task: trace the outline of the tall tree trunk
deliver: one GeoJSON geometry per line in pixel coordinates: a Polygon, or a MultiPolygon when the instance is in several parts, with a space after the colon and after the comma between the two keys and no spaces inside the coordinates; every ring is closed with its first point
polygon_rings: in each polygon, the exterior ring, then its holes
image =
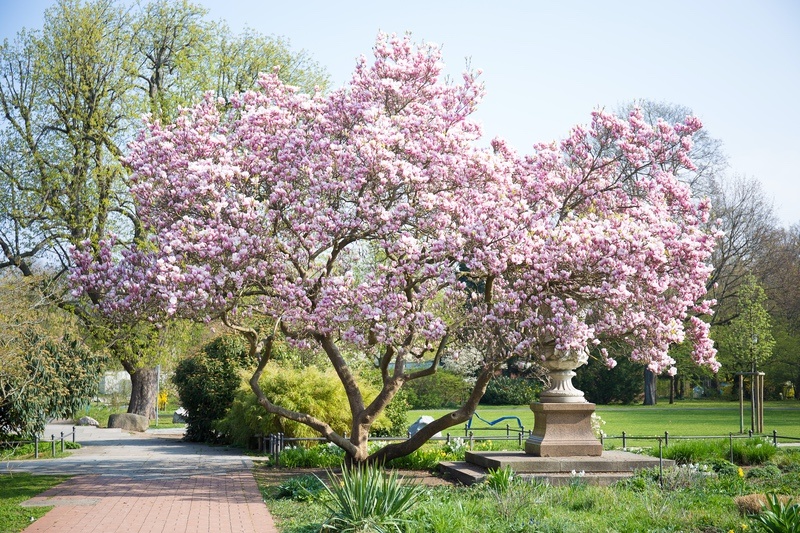
{"type": "Polygon", "coordinates": [[[130,364],[123,362],[123,367],[129,372],[131,379],[131,396],[127,412],[147,417],[149,419],[154,419],[158,388],[158,371],[156,367],[145,367],[137,368],[130,364]]]}
{"type": "Polygon", "coordinates": [[[645,367],[644,379],[645,377],[644,391],[645,395],[644,400],[644,405],[656,405],[657,401],[657,391],[656,387],[657,379],[657,375],[645,367]]]}
{"type": "Polygon", "coordinates": [[[675,376],[670,376],[670,385],[669,400],[669,404],[674,404],[675,394],[677,384],[675,376]]]}

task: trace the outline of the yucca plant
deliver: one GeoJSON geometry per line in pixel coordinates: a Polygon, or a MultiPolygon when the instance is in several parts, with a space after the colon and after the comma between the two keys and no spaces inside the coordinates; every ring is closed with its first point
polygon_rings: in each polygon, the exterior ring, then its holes
{"type": "Polygon", "coordinates": [[[329,471],[329,485],[326,489],[331,497],[322,501],[331,513],[321,529],[345,533],[375,532],[379,533],[400,532],[409,521],[403,517],[425,491],[422,487],[405,483],[394,471],[386,472],[382,467],[375,465],[358,465],[343,468],[340,477],[329,471]]]}
{"type": "Polygon", "coordinates": [[[766,497],[766,502],[764,510],[756,516],[761,530],[771,533],[796,533],[800,532],[800,503],[794,503],[790,500],[784,503],[779,497],[774,494],[768,494],[766,497]]]}

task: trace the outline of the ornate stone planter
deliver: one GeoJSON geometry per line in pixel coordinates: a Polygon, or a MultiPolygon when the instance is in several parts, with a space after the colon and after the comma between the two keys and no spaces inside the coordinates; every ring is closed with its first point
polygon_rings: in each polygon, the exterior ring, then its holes
{"type": "Polygon", "coordinates": [[[563,352],[549,348],[542,365],[550,370],[550,387],[539,396],[541,401],[530,404],[535,416],[535,423],[533,432],[524,445],[526,454],[544,457],[597,456],[602,455],[602,445],[594,435],[591,425],[591,417],[595,409],[595,404],[587,402],[582,391],[574,388],[571,381],[575,374],[574,370],[588,361],[587,350],[576,352],[563,352]]]}

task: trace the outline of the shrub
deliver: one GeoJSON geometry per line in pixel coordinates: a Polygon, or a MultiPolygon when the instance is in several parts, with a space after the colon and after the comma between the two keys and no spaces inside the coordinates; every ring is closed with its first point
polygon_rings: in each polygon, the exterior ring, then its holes
{"type": "Polygon", "coordinates": [[[212,442],[218,440],[219,436],[214,427],[215,421],[224,417],[232,404],[237,390],[240,386],[239,364],[243,360],[246,349],[242,340],[234,336],[217,338],[207,345],[201,353],[181,361],[177,366],[172,381],[176,386],[182,405],[187,412],[187,427],[185,439],[194,442],[212,442]]]}
{"type": "Polygon", "coordinates": [[[386,532],[393,531],[400,533],[408,522],[404,516],[408,511],[424,493],[422,487],[406,484],[393,472],[388,473],[378,466],[372,465],[366,466],[360,465],[343,469],[339,480],[333,473],[329,473],[330,488],[326,488],[331,501],[324,502],[331,514],[321,529],[342,532],[362,532],[371,531],[386,532]]]}
{"type": "Polygon", "coordinates": [[[599,358],[591,357],[586,365],[576,369],[576,375],[573,379],[575,387],[584,392],[587,400],[597,404],[607,404],[616,403],[629,404],[634,402],[643,392],[643,370],[641,365],[623,357],[617,357],[617,364],[613,369],[609,369],[599,358]]]}
{"type": "Polygon", "coordinates": [[[694,464],[702,462],[709,462],[715,459],[719,459],[724,457],[726,447],[724,442],[719,440],[685,440],[673,442],[662,451],[665,458],[674,460],[679,464],[694,464]]]}
{"type": "Polygon", "coordinates": [[[340,448],[332,444],[322,444],[309,447],[291,447],[287,448],[281,452],[279,462],[281,467],[294,468],[331,468],[341,466],[344,460],[344,451],[340,448]]]}
{"type": "MultiPolygon", "coordinates": [[[[287,409],[305,413],[325,420],[338,434],[349,433],[352,423],[348,400],[344,388],[332,368],[321,370],[312,366],[299,369],[274,362],[268,364],[259,383],[271,402],[287,409]]],[[[253,392],[248,388],[237,393],[228,413],[215,427],[238,445],[246,447],[253,436],[281,433],[290,438],[306,438],[319,436],[314,430],[305,425],[267,412],[258,402],[253,392]]],[[[367,403],[379,393],[369,382],[362,380],[361,389],[367,403]]],[[[388,430],[390,423],[385,412],[374,422],[373,429],[377,431],[388,430]]]]}
{"type": "Polygon", "coordinates": [[[13,336],[0,335],[0,352],[2,356],[0,367],[0,436],[16,435],[30,439],[43,432],[48,419],[72,416],[88,403],[89,399],[98,392],[100,373],[106,361],[105,356],[90,350],[80,341],[68,334],[58,339],[37,328],[22,324],[20,332],[13,336]]]}
{"type": "Polygon", "coordinates": [[[777,448],[764,439],[758,437],[754,437],[743,440],[734,441],[733,448],[733,461],[738,464],[745,465],[758,465],[763,464],[771,460],[777,452],[777,448]]]}
{"type": "Polygon", "coordinates": [[[746,477],[749,479],[761,479],[774,480],[779,479],[782,474],[780,469],[774,465],[770,464],[764,466],[751,468],[747,473],[746,477]]]}
{"type": "Polygon", "coordinates": [[[405,386],[408,396],[408,401],[412,409],[423,409],[456,408],[462,405],[470,393],[471,388],[462,376],[445,370],[440,370],[432,375],[407,382],[405,386]]]}
{"type": "Polygon", "coordinates": [[[535,401],[541,391],[541,383],[535,380],[498,375],[492,378],[480,403],[484,405],[527,405],[535,401]]]}
{"type": "Polygon", "coordinates": [[[324,485],[316,475],[304,475],[303,476],[292,478],[280,484],[277,488],[275,498],[280,499],[290,499],[296,501],[308,501],[316,499],[325,489],[324,485]]]}

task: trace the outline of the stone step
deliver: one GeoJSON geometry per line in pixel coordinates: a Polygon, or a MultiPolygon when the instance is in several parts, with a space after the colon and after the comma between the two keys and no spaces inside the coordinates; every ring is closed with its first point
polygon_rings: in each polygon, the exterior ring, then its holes
{"type": "MultiPolygon", "coordinates": [[[[528,481],[543,482],[555,486],[563,486],[577,482],[600,486],[607,486],[635,475],[633,471],[625,472],[576,472],[575,474],[563,472],[547,473],[525,473],[517,474],[519,478],[528,481]]],[[[447,462],[439,464],[439,469],[444,477],[468,486],[484,482],[488,473],[487,469],[465,462],[447,462]]]]}
{"type": "Polygon", "coordinates": [[[655,458],[650,456],[617,450],[603,451],[601,456],[540,457],[517,451],[511,452],[466,452],[465,457],[466,461],[460,462],[440,463],[440,470],[443,475],[466,485],[483,482],[490,469],[510,468],[519,476],[524,479],[545,481],[553,485],[565,485],[576,481],[596,485],[608,485],[633,476],[637,470],[672,466],[674,461],[655,458]]]}
{"type": "MultiPolygon", "coordinates": [[[[508,467],[518,473],[567,473],[583,471],[587,473],[592,472],[632,472],[641,469],[659,467],[659,458],[618,450],[609,450],[604,452],[599,456],[582,456],[544,457],[529,455],[523,452],[516,451],[508,452],[466,452],[465,457],[466,462],[479,466],[487,470],[491,468],[496,469],[508,467]]],[[[671,466],[675,462],[670,460],[663,460],[662,466],[671,466]]]]}

